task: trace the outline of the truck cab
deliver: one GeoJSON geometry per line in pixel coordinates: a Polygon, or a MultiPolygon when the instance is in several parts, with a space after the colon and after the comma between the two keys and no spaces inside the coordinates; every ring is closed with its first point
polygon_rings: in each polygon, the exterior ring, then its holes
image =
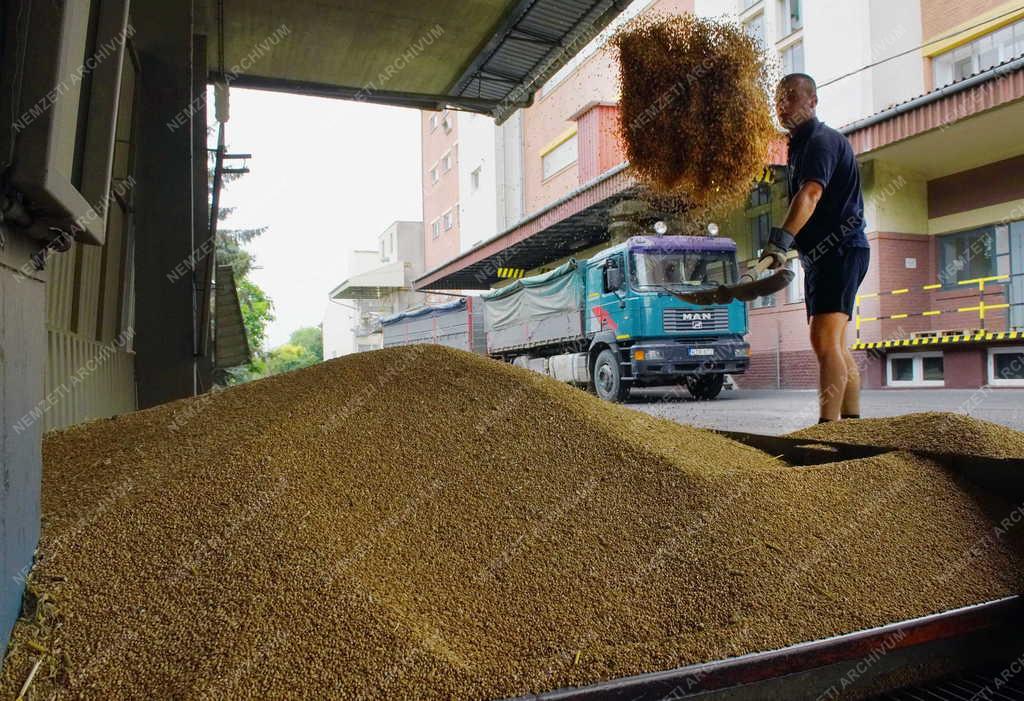
{"type": "Polygon", "coordinates": [[[743,373],[749,365],[749,345],[743,340],[747,330],[747,311],[743,302],[709,306],[690,305],[673,296],[670,291],[684,292],[737,282],[736,244],[731,239],[700,236],[636,236],[600,252],[582,264],[585,281],[585,330],[590,339],[589,362],[594,389],[603,398],[615,401],[626,397],[630,388],[685,383],[694,398],[712,399],[721,391],[726,373],[743,373]]]}

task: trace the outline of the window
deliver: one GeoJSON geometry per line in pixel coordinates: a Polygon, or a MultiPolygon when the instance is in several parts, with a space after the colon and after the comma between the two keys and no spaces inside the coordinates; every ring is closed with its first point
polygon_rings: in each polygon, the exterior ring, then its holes
{"type": "Polygon", "coordinates": [[[553,148],[542,156],[542,177],[546,179],[577,161],[577,135],[574,133],[564,141],[553,148]]]}
{"type": "Polygon", "coordinates": [[[780,36],[785,37],[803,27],[802,23],[801,0],[777,0],[779,9],[779,16],[780,36]]]}
{"type": "Polygon", "coordinates": [[[452,164],[451,153],[449,152],[442,157],[441,163],[441,167],[443,172],[450,172],[452,164]]]}
{"type": "Polygon", "coordinates": [[[804,301],[804,274],[801,262],[799,258],[794,258],[788,261],[787,266],[794,273],[794,277],[787,289],[787,299],[788,303],[798,303],[804,301]]]}
{"type": "Polygon", "coordinates": [[[758,4],[762,0],[742,0],[742,6],[743,10],[748,9],[758,4]]]}
{"type": "Polygon", "coordinates": [[[437,166],[435,166],[430,170],[430,175],[431,183],[434,184],[438,183],[439,178],[437,166]]]}
{"type": "Polygon", "coordinates": [[[437,114],[431,114],[429,121],[431,131],[433,131],[437,128],[438,124],[438,118],[437,114]]]}
{"type": "Polygon", "coordinates": [[[432,239],[436,239],[439,238],[441,230],[440,225],[440,220],[434,220],[431,225],[431,231],[432,239]]]}
{"type": "Polygon", "coordinates": [[[751,240],[755,243],[756,247],[755,255],[760,255],[761,251],[766,247],[770,233],[771,225],[771,218],[769,212],[765,212],[755,216],[751,220],[751,240]]]}
{"type": "Polygon", "coordinates": [[[785,75],[792,73],[800,73],[805,71],[803,45],[802,41],[797,41],[782,51],[781,54],[783,73],[785,75]]]}
{"type": "Polygon", "coordinates": [[[1024,347],[995,347],[988,350],[988,373],[989,383],[994,386],[1024,386],[1024,347]]]}
{"type": "Polygon", "coordinates": [[[766,40],[765,31],[764,13],[762,12],[757,14],[743,23],[747,34],[756,40],[763,46],[766,40]]]}
{"type": "Polygon", "coordinates": [[[961,282],[994,275],[996,254],[994,228],[987,227],[981,229],[938,237],[937,241],[939,248],[939,281],[945,286],[955,286],[961,282]]]}
{"type": "Polygon", "coordinates": [[[887,358],[887,385],[892,386],[944,386],[944,361],[942,352],[931,353],[890,354],[887,358]]]}
{"type": "Polygon", "coordinates": [[[442,114],[442,121],[441,123],[445,133],[450,133],[453,127],[452,117],[446,112],[442,114]]]}
{"type": "Polygon", "coordinates": [[[454,225],[454,217],[453,210],[449,210],[443,214],[443,225],[444,231],[448,231],[452,229],[454,225]]]}
{"type": "Polygon", "coordinates": [[[470,175],[470,179],[471,191],[475,192],[478,190],[480,185],[481,167],[478,167],[472,171],[470,175]]]}
{"type": "Polygon", "coordinates": [[[1024,55],[1024,19],[1014,23],[936,56],[932,60],[934,87],[938,88],[959,81],[976,73],[986,70],[1011,59],[1024,55]]]}

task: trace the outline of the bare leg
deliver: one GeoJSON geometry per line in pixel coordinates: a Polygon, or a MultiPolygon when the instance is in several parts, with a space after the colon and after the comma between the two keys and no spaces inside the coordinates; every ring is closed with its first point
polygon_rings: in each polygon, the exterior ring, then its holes
{"type": "Polygon", "coordinates": [[[860,400],[861,378],[859,373],[859,369],[855,360],[845,342],[845,332],[843,346],[844,358],[847,368],[847,382],[842,402],[841,411],[841,416],[860,416],[860,400]]]}
{"type": "Polygon", "coordinates": [[[817,314],[810,319],[811,343],[819,363],[819,393],[820,417],[829,420],[839,420],[847,388],[848,369],[844,345],[845,328],[850,318],[843,312],[817,314]]]}

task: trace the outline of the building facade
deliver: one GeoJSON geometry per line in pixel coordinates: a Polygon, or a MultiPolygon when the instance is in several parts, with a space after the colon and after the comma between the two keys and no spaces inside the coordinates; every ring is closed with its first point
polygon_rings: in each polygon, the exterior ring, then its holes
{"type": "MultiPolygon", "coordinates": [[[[619,17],[622,21],[643,12],[686,12],[736,18],[778,58],[779,73],[808,72],[819,82],[819,119],[847,133],[861,164],[872,262],[848,341],[860,354],[867,386],[979,387],[1023,385],[1024,243],[1021,236],[1024,141],[1018,138],[1024,119],[1018,86],[1022,71],[1015,63],[1024,53],[1024,3],[993,0],[957,3],[939,1],[830,3],[812,0],[637,0],[619,17]]],[[[623,151],[617,140],[616,69],[614,58],[603,46],[607,33],[596,38],[539,90],[533,105],[520,111],[524,216],[483,245],[464,250],[441,265],[430,265],[421,287],[457,276],[465,283],[501,284],[492,272],[517,263],[529,271],[543,272],[571,256],[587,256],[612,242],[590,227],[607,226],[607,209],[636,185],[622,169],[623,151]],[[554,230],[577,226],[576,243],[559,241],[554,230]]],[[[816,364],[808,339],[801,265],[794,253],[789,265],[797,275],[788,290],[750,304],[751,369],[737,383],[746,388],[815,388],[816,364]]],[[[735,239],[745,265],[756,259],[771,227],[782,223],[788,204],[784,147],[773,159],[771,176],[753,188],[746,203],[719,222],[722,234],[735,239]]]]}
{"type": "Polygon", "coordinates": [[[411,290],[412,282],[423,273],[425,242],[423,222],[396,221],[378,235],[378,248],[372,251],[358,250],[353,252],[349,265],[350,276],[331,291],[328,297],[328,307],[323,319],[324,358],[328,359],[349,353],[375,350],[383,347],[380,322],[381,318],[422,305],[426,302],[426,295],[411,290]]]}

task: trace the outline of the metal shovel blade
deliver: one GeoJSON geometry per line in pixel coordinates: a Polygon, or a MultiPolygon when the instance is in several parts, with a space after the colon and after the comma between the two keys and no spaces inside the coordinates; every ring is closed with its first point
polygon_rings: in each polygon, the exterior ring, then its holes
{"type": "Polygon", "coordinates": [[[726,304],[734,300],[750,301],[758,297],[767,296],[784,289],[791,283],[795,276],[794,272],[785,268],[781,268],[776,270],[770,275],[761,279],[752,280],[746,275],[740,278],[749,280],[730,286],[720,285],[716,288],[698,290],[691,292],[679,292],[663,287],[665,291],[681,301],[698,306],[708,306],[718,304],[726,304]]]}

